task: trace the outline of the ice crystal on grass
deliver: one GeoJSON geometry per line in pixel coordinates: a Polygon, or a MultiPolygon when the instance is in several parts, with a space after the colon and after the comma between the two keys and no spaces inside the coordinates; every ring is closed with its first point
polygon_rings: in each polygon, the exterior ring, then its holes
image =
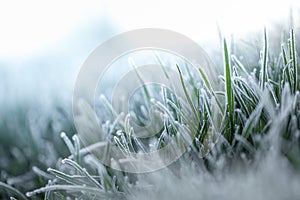
{"type": "MultiPolygon", "coordinates": [[[[265,29],[263,43],[260,47],[263,51],[260,64],[250,66],[242,62],[237,55],[231,55],[225,39],[223,43],[224,70],[216,80],[209,80],[206,73],[200,68],[196,73],[189,71],[188,66],[176,65],[183,96],[177,96],[168,89],[161,87],[142,88],[146,96],[142,93],[138,94],[129,113],[117,112],[104,95],[99,97],[101,112],[99,117],[85,101],[79,102],[80,114],[75,120],[80,126],[76,127],[79,134],[71,138],[62,131],[61,136],[70,155],[57,161],[43,153],[39,160],[51,159],[47,164],[52,165],[44,172],[36,161],[30,173],[15,177],[11,177],[2,170],[1,176],[6,182],[0,182],[0,186],[13,198],[27,199],[24,195],[11,185],[22,183],[29,177],[37,176],[42,180],[49,180],[45,186],[26,193],[28,197],[34,198],[42,194],[48,199],[65,199],[69,198],[88,199],[230,199],[299,199],[300,195],[300,107],[298,57],[294,31],[291,31],[287,45],[283,44],[276,59],[270,57],[269,41],[265,29]],[[184,155],[164,169],[141,174],[117,170],[125,166],[136,167],[137,158],[142,154],[154,152],[166,147],[171,143],[175,144],[167,152],[156,157],[151,157],[143,164],[151,166],[151,161],[162,162],[172,156],[177,155],[184,149],[184,155]],[[161,121],[161,129],[149,138],[140,138],[135,135],[134,121],[139,125],[147,125],[151,119],[161,121]]],[[[37,141],[44,141],[38,129],[46,120],[32,113],[28,122],[34,149],[37,141]]],[[[27,151],[16,148],[10,151],[19,163],[26,163],[27,151]]],[[[46,143],[42,149],[56,149],[53,145],[46,143]]],[[[163,69],[164,76],[169,77],[168,71],[163,69]]],[[[160,63],[159,55],[155,55],[160,63]]],[[[9,159],[4,157],[1,162],[9,159]]],[[[222,71],[220,66],[216,71],[222,71]]]]}

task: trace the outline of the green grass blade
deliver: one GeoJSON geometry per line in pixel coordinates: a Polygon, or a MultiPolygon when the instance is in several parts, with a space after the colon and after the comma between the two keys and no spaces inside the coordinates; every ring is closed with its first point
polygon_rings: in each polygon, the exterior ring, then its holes
{"type": "Polygon", "coordinates": [[[160,57],[156,51],[154,51],[154,54],[156,59],[159,64],[159,65],[163,71],[164,74],[167,79],[169,80],[169,76],[165,66],[162,61],[160,57]]]}
{"type": "Polygon", "coordinates": [[[210,82],[202,68],[198,68],[200,75],[206,87],[211,93],[214,96],[219,109],[223,114],[224,110],[221,105],[220,101],[219,101],[217,96],[215,92],[212,87],[210,82]]]}
{"type": "Polygon", "coordinates": [[[261,72],[261,89],[263,90],[265,88],[265,84],[268,80],[267,61],[268,63],[268,42],[267,37],[266,28],[264,28],[264,43],[263,58],[263,62],[261,72]]]}
{"type": "Polygon", "coordinates": [[[227,46],[226,39],[224,39],[224,62],[225,82],[226,98],[227,110],[229,117],[230,124],[230,128],[227,133],[228,139],[230,143],[233,139],[234,135],[234,99],[232,85],[231,75],[231,71],[230,60],[227,46]]]}
{"type": "Polygon", "coordinates": [[[137,69],[138,68],[135,63],[133,59],[129,59],[129,62],[132,66],[135,72],[137,77],[141,83],[143,88],[144,93],[146,98],[146,102],[148,106],[150,105],[150,101],[151,97],[150,92],[147,87],[143,79],[137,69]]]}
{"type": "Polygon", "coordinates": [[[186,86],[184,82],[182,73],[178,65],[176,65],[180,76],[180,79],[182,86],[183,89],[188,102],[197,120],[199,121],[198,111],[196,109],[191,99],[189,94],[188,93],[186,86]]]}
{"type": "Polygon", "coordinates": [[[293,54],[290,55],[292,60],[293,68],[293,80],[294,78],[293,90],[292,90],[295,94],[298,88],[297,87],[298,80],[296,79],[298,79],[297,70],[297,60],[295,46],[295,35],[293,30],[292,28],[290,34],[290,38],[291,46],[290,44],[291,49],[291,53],[293,54]]]}

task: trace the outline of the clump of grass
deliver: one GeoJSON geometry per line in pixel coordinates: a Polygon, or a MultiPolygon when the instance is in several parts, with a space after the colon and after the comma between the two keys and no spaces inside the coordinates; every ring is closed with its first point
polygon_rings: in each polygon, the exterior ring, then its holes
{"type": "MultiPolygon", "coordinates": [[[[42,179],[35,175],[32,169],[33,166],[37,166],[42,169],[46,169],[51,166],[54,167],[59,157],[63,157],[68,155],[65,146],[59,136],[59,132],[57,131],[66,130],[70,136],[75,133],[74,129],[71,122],[72,121],[70,113],[68,112],[64,101],[58,102],[49,100],[40,105],[37,99],[34,100],[25,100],[21,103],[16,103],[14,106],[5,104],[5,102],[0,114],[0,133],[1,131],[0,146],[0,181],[15,188],[24,194],[28,191],[38,187],[42,187],[46,182],[42,179]]],[[[6,193],[7,189],[3,190],[0,186],[0,199],[8,199],[6,193]]],[[[15,194],[14,192],[7,194],[15,194]]],[[[41,198],[42,196],[37,197],[41,198]]]]}
{"type": "MultiPolygon", "coordinates": [[[[79,119],[84,121],[80,131],[86,131],[82,136],[88,136],[93,132],[100,132],[112,140],[110,144],[103,142],[103,137],[98,135],[88,142],[88,146],[82,146],[79,136],[75,135],[72,142],[63,132],[61,136],[70,152],[70,156],[60,161],[56,168],[49,168],[46,173],[34,166],[33,171],[41,178],[49,181],[46,186],[27,193],[28,198],[44,192],[46,199],[63,199],[69,198],[94,199],[159,198],[163,199],[172,198],[194,198],[195,196],[212,199],[217,198],[233,199],[248,198],[252,195],[258,195],[258,198],[287,198],[291,199],[299,197],[296,187],[300,182],[296,179],[288,179],[294,174],[299,175],[300,167],[300,103],[297,56],[294,30],[291,31],[287,47],[283,44],[278,59],[271,60],[268,49],[268,38],[266,28],[264,32],[263,52],[261,58],[260,73],[255,72],[255,66],[246,66],[234,55],[230,55],[225,38],[223,43],[224,71],[219,77],[219,85],[212,85],[205,72],[201,69],[194,74],[177,64],[177,68],[184,97],[175,96],[169,91],[162,89],[158,93],[162,95],[160,100],[153,99],[148,95],[158,91],[149,92],[151,88],[143,88],[149,101],[147,104],[154,104],[155,111],[163,116],[163,129],[155,135],[153,140],[143,140],[134,136],[132,127],[129,122],[130,116],[117,113],[113,110],[111,105],[102,97],[104,107],[111,116],[107,117],[114,121],[103,121],[100,127],[96,126],[94,121],[88,120],[90,115],[89,108],[82,104],[83,110],[88,114],[79,119]],[[140,175],[118,171],[103,165],[100,161],[107,160],[111,145],[117,146],[125,154],[154,151],[166,146],[176,135],[178,130],[186,130],[186,133],[193,136],[191,145],[179,160],[166,169],[144,175],[140,175]],[[287,194],[277,196],[269,189],[264,186],[263,190],[270,192],[266,195],[263,191],[253,194],[257,182],[253,179],[265,177],[267,185],[275,181],[272,177],[280,170],[284,170],[282,163],[289,169],[281,174],[279,182],[274,185],[274,189],[287,194]],[[189,185],[182,194],[175,184],[189,185]],[[253,189],[246,193],[247,187],[239,186],[241,181],[246,181],[246,185],[253,189]],[[277,168],[270,168],[267,162],[274,164],[281,163],[277,168]],[[150,191],[158,191],[161,196],[152,195],[150,191]],[[236,169],[241,170],[241,174],[233,173],[236,169]],[[280,181],[284,181],[287,186],[283,188],[280,181]],[[235,197],[235,190],[242,190],[235,197]],[[102,150],[94,155],[95,150],[102,150]],[[211,189],[218,186],[219,190],[211,189]],[[163,189],[171,194],[165,193],[163,189]]],[[[4,183],[0,183],[7,191],[11,191],[12,196],[24,198],[19,192],[4,183]]],[[[143,116],[143,109],[137,109],[137,116],[143,116]]],[[[140,124],[146,124],[148,119],[140,118],[140,124]]],[[[117,165],[122,161],[114,160],[114,164],[117,165]]],[[[178,142],[178,148],[182,147],[182,143],[178,142]]],[[[167,72],[164,68],[164,72],[168,78],[167,72]]],[[[149,109],[146,104],[145,109],[149,109]]]]}

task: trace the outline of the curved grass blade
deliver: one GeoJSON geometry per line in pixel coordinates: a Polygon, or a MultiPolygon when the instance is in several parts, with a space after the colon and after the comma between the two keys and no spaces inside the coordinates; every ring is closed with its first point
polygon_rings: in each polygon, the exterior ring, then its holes
{"type": "MultiPolygon", "coordinates": [[[[57,191],[62,190],[66,191],[70,193],[74,192],[75,193],[81,192],[82,193],[91,193],[99,198],[107,199],[111,199],[118,198],[116,197],[122,198],[123,195],[120,192],[119,194],[109,193],[99,189],[99,188],[83,186],[73,185],[52,185],[44,187],[35,190],[31,192],[27,192],[26,195],[29,197],[33,196],[40,193],[44,193],[48,191],[57,191]]],[[[26,198],[25,198],[26,200],[28,199],[26,198]]]]}
{"type": "Polygon", "coordinates": [[[22,199],[27,200],[26,196],[25,196],[18,190],[7,184],[0,181],[0,187],[4,188],[6,190],[10,191],[15,194],[17,195],[22,199]]]}

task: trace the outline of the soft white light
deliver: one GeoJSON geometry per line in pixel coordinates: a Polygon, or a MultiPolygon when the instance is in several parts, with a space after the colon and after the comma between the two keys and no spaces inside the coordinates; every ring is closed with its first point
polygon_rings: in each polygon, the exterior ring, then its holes
{"type": "Polygon", "coordinates": [[[29,0],[23,1],[19,0],[11,0],[9,1],[1,1],[0,6],[0,56],[11,55],[23,55],[37,52],[46,46],[59,41],[73,32],[83,23],[97,17],[102,15],[104,11],[109,14],[118,25],[120,25],[122,31],[126,31],[138,28],[145,28],[150,27],[170,29],[184,34],[196,40],[212,40],[218,37],[216,25],[218,22],[224,35],[228,35],[232,33],[241,33],[256,29],[262,29],[267,22],[284,17],[287,18],[291,2],[293,1],[293,5],[299,4],[298,0],[204,0],[197,1],[187,0],[183,1],[165,0],[153,0],[149,1],[133,0],[122,1],[120,0],[101,0],[103,1],[91,0],[84,1],[76,0],[50,0],[52,1],[29,0]]]}
{"type": "Polygon", "coordinates": [[[99,11],[101,7],[97,1],[85,1],[83,6],[83,1],[65,0],[62,1],[58,0],[45,1],[33,0],[20,1],[16,0],[12,0],[8,1],[0,1],[0,56],[32,53],[37,51],[50,44],[60,39],[72,31],[79,24],[92,17],[99,11]]]}
{"type": "Polygon", "coordinates": [[[210,40],[217,37],[217,22],[219,25],[224,35],[229,35],[232,33],[243,33],[250,30],[263,29],[264,25],[272,21],[284,18],[285,20],[289,15],[290,7],[292,0],[211,0],[201,0],[196,1],[188,0],[182,1],[166,0],[162,1],[158,0],[145,1],[135,0],[121,1],[115,0],[111,0],[106,2],[113,16],[125,30],[149,27],[154,27],[165,28],[180,32],[197,39],[198,40],[210,40]]]}

